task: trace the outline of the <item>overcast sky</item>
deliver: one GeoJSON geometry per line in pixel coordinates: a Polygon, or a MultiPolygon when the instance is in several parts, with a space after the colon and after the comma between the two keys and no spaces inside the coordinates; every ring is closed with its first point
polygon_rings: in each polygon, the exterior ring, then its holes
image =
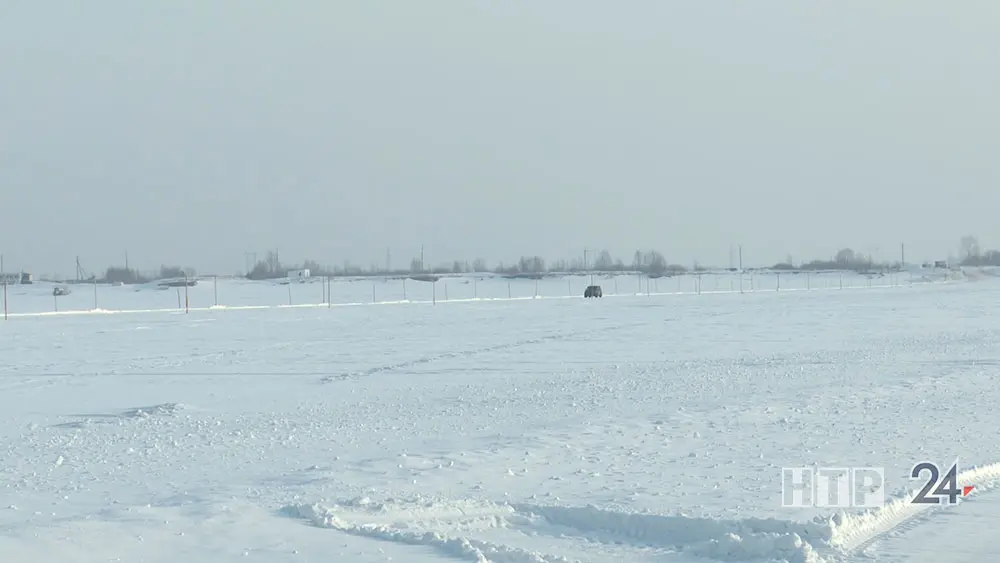
{"type": "Polygon", "coordinates": [[[383,263],[390,247],[394,266],[406,265],[424,243],[428,263],[484,257],[492,264],[528,254],[572,258],[587,248],[606,248],[628,261],[637,248],[659,248],[671,262],[728,264],[731,245],[741,244],[750,265],[830,256],[842,246],[895,258],[903,241],[913,261],[957,252],[961,235],[978,235],[983,246],[1000,246],[1000,1],[799,2],[564,1],[444,2],[117,0],[32,2],[11,0],[0,17],[0,246],[8,270],[73,274],[75,255],[93,272],[125,259],[143,270],[174,263],[207,272],[230,273],[244,269],[245,253],[276,248],[287,261],[383,263]]]}

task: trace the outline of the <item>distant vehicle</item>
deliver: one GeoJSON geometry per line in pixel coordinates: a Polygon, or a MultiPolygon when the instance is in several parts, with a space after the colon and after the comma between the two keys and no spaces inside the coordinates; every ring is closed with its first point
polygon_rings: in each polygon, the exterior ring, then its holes
{"type": "Polygon", "coordinates": [[[55,287],[52,292],[53,296],[62,296],[69,295],[71,292],[70,288],[66,287],[55,287]]]}
{"type": "Polygon", "coordinates": [[[603,295],[601,286],[591,285],[586,288],[584,294],[584,298],[601,298],[603,295]]]}

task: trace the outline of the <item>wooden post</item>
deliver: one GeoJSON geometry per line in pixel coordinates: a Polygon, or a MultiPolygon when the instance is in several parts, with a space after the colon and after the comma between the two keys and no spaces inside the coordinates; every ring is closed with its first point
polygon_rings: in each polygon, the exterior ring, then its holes
{"type": "Polygon", "coordinates": [[[180,293],[180,289],[178,287],[176,290],[177,295],[177,299],[178,309],[181,309],[182,305],[180,293]]]}
{"type": "Polygon", "coordinates": [[[185,276],[185,314],[189,313],[189,287],[187,281],[187,276],[185,276]]]}
{"type": "Polygon", "coordinates": [[[776,273],[776,291],[780,291],[780,273],[776,273]]]}
{"type": "Polygon", "coordinates": [[[3,289],[4,311],[4,320],[6,321],[8,318],[8,309],[7,286],[7,282],[5,278],[3,285],[3,289]]]}
{"type": "Polygon", "coordinates": [[[843,289],[843,275],[841,272],[839,275],[839,289],[843,289]]]}
{"type": "Polygon", "coordinates": [[[436,282],[431,282],[432,284],[432,304],[436,305],[436,282]]]}
{"type": "Polygon", "coordinates": [[[444,284],[445,298],[444,296],[445,301],[448,301],[449,300],[448,293],[448,287],[447,283],[444,284]]]}
{"type": "Polygon", "coordinates": [[[508,282],[508,298],[511,299],[512,297],[511,286],[510,282],[508,282]]]}
{"type": "Polygon", "coordinates": [[[332,287],[331,280],[330,276],[326,276],[325,285],[326,283],[326,289],[328,309],[332,307],[332,287]]]}
{"type": "Polygon", "coordinates": [[[535,280],[535,296],[537,299],[538,295],[538,280],[535,280]]]}
{"type": "Polygon", "coordinates": [[[214,301],[215,306],[218,307],[219,304],[218,299],[218,297],[217,276],[213,276],[214,301]]]}
{"type": "Polygon", "coordinates": [[[701,289],[702,285],[702,274],[699,273],[697,276],[697,293],[700,295],[702,291],[701,289]]]}
{"type": "Polygon", "coordinates": [[[376,287],[374,281],[373,283],[372,292],[373,300],[373,304],[377,303],[376,294],[376,287]]]}
{"type": "Polygon", "coordinates": [[[291,283],[289,280],[288,287],[288,305],[291,306],[292,304],[292,294],[291,283]]]}
{"type": "Polygon", "coordinates": [[[405,277],[402,281],[403,289],[403,300],[406,301],[408,300],[407,297],[406,283],[406,279],[405,277]]]}
{"type": "Polygon", "coordinates": [[[58,297],[54,295],[53,296],[54,308],[54,312],[58,312],[58,297]]]}
{"type": "Polygon", "coordinates": [[[93,286],[94,298],[94,308],[96,311],[99,307],[98,306],[98,294],[97,283],[95,279],[93,286]]]}
{"type": "Polygon", "coordinates": [[[478,279],[474,277],[473,281],[474,291],[474,298],[478,299],[478,279]]]}
{"type": "Polygon", "coordinates": [[[616,296],[618,293],[618,288],[617,279],[617,275],[614,279],[614,289],[616,296]]]}

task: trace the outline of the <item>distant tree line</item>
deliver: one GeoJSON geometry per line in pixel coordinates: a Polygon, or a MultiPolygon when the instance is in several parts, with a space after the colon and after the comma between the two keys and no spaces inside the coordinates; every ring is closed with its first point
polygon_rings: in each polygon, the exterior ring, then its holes
{"type": "Polygon", "coordinates": [[[771,270],[791,270],[814,271],[831,270],[854,271],[863,272],[877,270],[883,271],[898,268],[902,264],[898,262],[894,264],[883,262],[877,262],[873,260],[871,254],[865,255],[848,248],[842,248],[830,259],[824,260],[818,259],[796,265],[790,255],[785,261],[772,265],[771,270]]]}
{"type": "MultiPolygon", "coordinates": [[[[639,273],[655,277],[709,270],[695,262],[690,268],[668,261],[664,254],[656,250],[636,250],[628,262],[613,256],[607,249],[593,254],[588,253],[572,259],[561,259],[549,262],[540,256],[524,256],[512,263],[501,262],[491,268],[485,259],[479,258],[472,261],[458,260],[427,267],[421,257],[414,257],[407,268],[390,269],[374,264],[365,267],[345,261],[339,265],[323,265],[312,259],[297,265],[287,265],[280,261],[277,252],[269,252],[248,271],[237,275],[254,280],[286,278],[290,271],[308,269],[313,276],[403,276],[422,274],[436,274],[491,273],[513,276],[536,276],[559,273],[603,272],[608,273],[639,273]]],[[[874,261],[871,254],[865,254],[843,247],[828,259],[816,259],[796,264],[791,256],[769,268],[773,270],[793,270],[806,271],[833,270],[867,272],[899,269],[901,262],[874,261]]],[[[196,276],[195,269],[163,265],[158,272],[141,272],[126,267],[110,266],[102,277],[94,281],[109,283],[137,284],[160,280],[196,276]]],[[[964,266],[1000,266],[1000,250],[982,250],[976,237],[970,235],[961,238],[959,246],[960,258],[949,260],[964,266]]]]}
{"type": "Polygon", "coordinates": [[[960,239],[960,253],[959,264],[965,266],[1000,266],[1000,251],[990,249],[982,250],[977,238],[971,235],[966,235],[960,239]]]}
{"type": "MultiPolygon", "coordinates": [[[[866,255],[854,252],[851,248],[845,248],[838,251],[831,260],[813,260],[796,266],[790,256],[783,262],[775,265],[770,269],[785,270],[844,270],[865,271],[898,269],[902,264],[901,260],[896,262],[875,262],[870,254],[866,255]]],[[[982,249],[977,238],[971,235],[966,235],[959,240],[959,258],[949,256],[945,262],[952,265],[976,267],[985,266],[1000,266],[1000,250],[982,249]]]]}
{"type": "Polygon", "coordinates": [[[187,277],[191,278],[196,276],[195,270],[191,268],[183,268],[176,266],[169,266],[163,265],[158,272],[148,273],[143,273],[131,268],[114,266],[107,268],[103,277],[95,280],[100,283],[104,283],[141,284],[161,280],[187,277]]]}
{"type": "Polygon", "coordinates": [[[627,265],[623,260],[613,258],[609,251],[598,252],[595,257],[583,256],[569,260],[563,259],[548,263],[542,256],[524,256],[512,263],[502,262],[491,268],[484,259],[478,258],[472,261],[458,260],[427,267],[420,257],[414,257],[406,269],[388,269],[383,266],[373,265],[366,268],[346,261],[341,265],[324,266],[313,260],[307,260],[299,265],[288,265],[281,263],[276,252],[268,252],[264,259],[258,261],[245,276],[252,280],[274,279],[286,277],[293,270],[309,269],[311,275],[328,276],[351,276],[394,275],[488,273],[508,275],[537,275],[557,273],[600,272],[637,272],[652,275],[667,275],[687,272],[686,267],[668,263],[663,254],[655,250],[635,252],[632,262],[627,265]]]}

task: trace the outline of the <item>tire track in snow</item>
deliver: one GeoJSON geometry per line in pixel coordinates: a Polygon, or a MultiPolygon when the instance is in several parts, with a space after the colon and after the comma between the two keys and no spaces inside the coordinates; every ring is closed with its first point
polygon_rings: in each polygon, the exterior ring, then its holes
{"type": "MultiPolygon", "coordinates": [[[[382,373],[405,369],[420,365],[458,358],[467,358],[490,353],[557,341],[565,341],[581,336],[578,332],[554,334],[528,339],[459,351],[451,351],[425,356],[415,359],[378,366],[367,369],[348,372],[337,375],[326,376],[320,381],[327,383],[371,376],[382,373]]],[[[599,329],[603,332],[620,330],[631,325],[618,325],[599,329]]]]}

